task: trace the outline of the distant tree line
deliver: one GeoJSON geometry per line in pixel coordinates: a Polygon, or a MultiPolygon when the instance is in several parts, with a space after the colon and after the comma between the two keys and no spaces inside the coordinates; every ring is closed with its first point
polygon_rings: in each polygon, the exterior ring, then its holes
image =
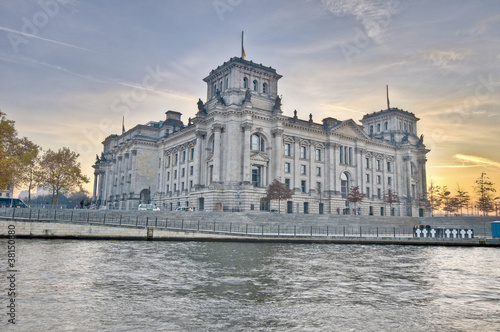
{"type": "Polygon", "coordinates": [[[60,148],[57,152],[50,149],[43,151],[41,147],[37,145],[25,137],[19,139],[14,121],[7,119],[6,114],[0,111],[0,188],[5,188],[9,186],[16,188],[28,188],[28,200],[27,205],[31,205],[31,191],[39,186],[45,189],[48,189],[51,194],[50,206],[57,206],[60,196],[66,194],[76,191],[84,192],[83,184],[90,182],[89,178],[82,173],[80,164],[77,160],[80,155],[66,147],[60,148]]]}
{"type": "Polygon", "coordinates": [[[475,196],[474,198],[458,184],[454,194],[453,195],[447,186],[440,186],[431,181],[427,192],[427,202],[432,216],[437,211],[441,210],[447,214],[462,215],[465,210],[472,209],[485,216],[492,212],[498,212],[498,206],[500,203],[500,198],[494,194],[496,191],[494,184],[485,173],[481,173],[481,176],[476,179],[473,189],[475,196]]]}

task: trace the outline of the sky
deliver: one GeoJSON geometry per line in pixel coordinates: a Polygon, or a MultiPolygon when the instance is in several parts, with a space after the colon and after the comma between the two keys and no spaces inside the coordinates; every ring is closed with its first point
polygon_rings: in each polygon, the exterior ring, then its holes
{"type": "MultiPolygon", "coordinates": [[[[152,121],[163,120],[168,109],[181,112],[184,123],[196,114],[198,97],[206,102],[206,85],[202,80],[213,69],[235,56],[241,56],[241,34],[243,30],[246,59],[274,68],[284,77],[279,81],[278,92],[282,97],[284,115],[291,116],[296,109],[299,118],[308,119],[311,112],[316,123],[327,117],[359,122],[363,115],[387,108],[385,85],[389,85],[390,105],[413,113],[420,119],[417,129],[428,149],[427,178],[440,186],[447,185],[453,193],[458,185],[471,192],[475,181],[483,172],[500,188],[500,2],[496,0],[285,0],[169,0],[106,0],[64,0],[16,1],[0,0],[0,109],[15,122],[20,137],[26,136],[46,150],[67,147],[79,154],[83,172],[93,181],[93,163],[102,150],[102,142],[108,135],[121,133],[123,118],[126,129],[152,121]]],[[[91,192],[92,182],[86,188],[91,192]]]]}

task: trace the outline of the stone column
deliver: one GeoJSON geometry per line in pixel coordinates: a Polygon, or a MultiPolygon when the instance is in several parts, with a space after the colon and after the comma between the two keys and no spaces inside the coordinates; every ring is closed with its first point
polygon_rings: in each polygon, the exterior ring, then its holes
{"type": "Polygon", "coordinates": [[[221,141],[221,133],[223,126],[220,124],[214,124],[212,129],[214,134],[214,142],[213,165],[213,170],[212,181],[215,183],[219,183],[221,179],[220,177],[221,169],[221,148],[222,148],[220,143],[221,141]]]}
{"type": "Polygon", "coordinates": [[[246,122],[241,125],[243,137],[243,158],[242,173],[243,183],[247,184],[251,183],[251,176],[250,153],[250,131],[253,125],[252,123],[246,122]]]}
{"type": "Polygon", "coordinates": [[[196,136],[194,159],[193,164],[194,162],[194,177],[193,182],[195,187],[201,186],[203,182],[203,178],[202,169],[203,171],[202,162],[203,158],[202,156],[202,152],[204,145],[204,141],[206,137],[206,131],[197,130],[195,134],[196,136]]]}
{"type": "Polygon", "coordinates": [[[301,183],[300,170],[301,166],[300,161],[300,143],[298,138],[295,138],[294,147],[294,175],[293,188],[295,192],[301,192],[301,183]]]}
{"type": "Polygon", "coordinates": [[[94,181],[93,192],[92,201],[95,202],[97,201],[97,185],[98,177],[98,173],[97,169],[94,173],[94,181]]]}
{"type": "Polygon", "coordinates": [[[270,179],[271,182],[275,179],[279,179],[282,183],[284,181],[281,177],[281,173],[283,168],[282,161],[283,160],[282,155],[283,154],[282,150],[283,144],[282,135],[284,131],[283,129],[275,129],[271,131],[274,139],[274,155],[273,153],[274,158],[271,162],[274,168],[274,179],[270,179]]]}
{"type": "Polygon", "coordinates": [[[427,196],[426,174],[426,163],[427,159],[425,158],[420,158],[422,159],[418,159],[419,170],[420,178],[420,183],[419,188],[421,195],[422,198],[426,198],[427,196]]]}

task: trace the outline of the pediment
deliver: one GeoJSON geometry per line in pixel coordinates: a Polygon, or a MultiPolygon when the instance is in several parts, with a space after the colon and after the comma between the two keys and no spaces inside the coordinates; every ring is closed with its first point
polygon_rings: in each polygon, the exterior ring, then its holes
{"type": "Polygon", "coordinates": [[[347,120],[334,127],[329,131],[332,133],[338,134],[344,136],[345,136],[362,139],[366,139],[369,138],[367,134],[352,120],[347,120]]]}
{"type": "Polygon", "coordinates": [[[251,154],[250,160],[256,162],[269,162],[269,159],[265,153],[259,152],[260,153],[256,153],[252,155],[251,154]]]}

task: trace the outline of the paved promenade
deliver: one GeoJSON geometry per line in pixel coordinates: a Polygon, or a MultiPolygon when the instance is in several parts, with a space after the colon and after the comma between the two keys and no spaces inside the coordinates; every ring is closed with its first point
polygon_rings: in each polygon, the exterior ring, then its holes
{"type": "Polygon", "coordinates": [[[499,219],[495,217],[481,218],[477,217],[431,218],[358,216],[318,215],[292,215],[257,212],[240,213],[168,212],[60,210],[9,209],[0,209],[0,235],[8,236],[9,225],[14,225],[17,237],[68,238],[159,240],[237,241],[363,243],[390,244],[432,245],[462,245],[466,246],[483,245],[496,246],[500,244],[500,240],[491,238],[491,221],[499,219]],[[415,225],[422,225],[422,232],[415,235],[415,225]]]}

